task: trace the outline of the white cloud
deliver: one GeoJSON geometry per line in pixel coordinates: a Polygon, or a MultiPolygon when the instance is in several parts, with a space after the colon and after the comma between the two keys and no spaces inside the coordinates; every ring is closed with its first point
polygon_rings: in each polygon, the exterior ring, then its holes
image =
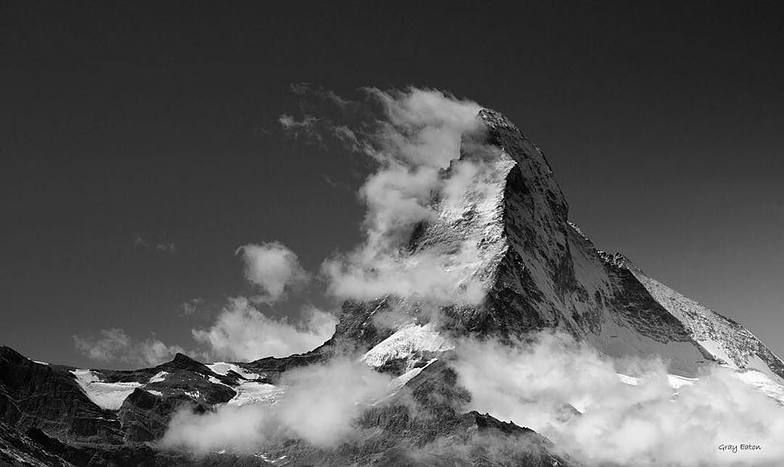
{"type": "Polygon", "coordinates": [[[337,319],[332,315],[312,307],[304,309],[302,322],[291,323],[286,319],[273,319],[260,312],[246,297],[231,298],[227,306],[220,312],[213,323],[206,329],[192,329],[192,337],[201,346],[187,352],[180,346],[167,344],[155,338],[135,340],[123,330],[117,328],[100,330],[97,336],[73,336],[75,346],[83,354],[94,361],[107,362],[114,361],[146,366],[156,365],[171,360],[177,352],[190,354],[205,359],[223,359],[248,361],[270,356],[283,357],[312,350],[326,341],[333,335],[337,319]]]}
{"type": "Polygon", "coordinates": [[[237,249],[237,254],[241,254],[244,262],[244,272],[247,280],[260,288],[261,293],[253,300],[269,304],[274,303],[285,298],[287,290],[294,288],[307,282],[309,276],[300,265],[296,254],[279,242],[270,242],[259,245],[251,244],[242,246],[237,249]]]}
{"type": "Polygon", "coordinates": [[[451,161],[459,157],[461,137],[465,132],[476,129],[478,124],[477,114],[482,107],[471,101],[461,100],[437,90],[410,88],[405,91],[392,91],[386,92],[370,87],[368,93],[383,105],[385,115],[378,122],[378,129],[373,137],[379,150],[377,156],[383,159],[404,161],[414,166],[426,166],[445,169],[451,161]]]}
{"type": "Polygon", "coordinates": [[[73,335],[74,342],[77,349],[90,359],[103,362],[112,361],[120,361],[133,364],[150,365],[156,365],[172,359],[176,353],[185,351],[179,346],[169,346],[157,339],[149,338],[142,341],[136,341],[127,335],[124,330],[117,328],[99,330],[99,335],[85,337],[73,335]]]}
{"type": "Polygon", "coordinates": [[[463,341],[457,348],[457,360],[454,364],[461,384],[472,393],[471,408],[540,432],[552,440],[558,448],[592,465],[606,464],[635,465],[775,465],[784,462],[784,408],[754,388],[734,377],[731,370],[715,367],[708,370],[695,382],[687,381],[673,387],[669,381],[664,364],[657,360],[636,362],[636,385],[625,384],[618,376],[615,364],[586,345],[576,343],[567,337],[543,333],[535,343],[508,346],[492,342],[463,341]],[[729,452],[720,449],[720,445],[761,444],[762,450],[729,452]],[[567,405],[578,408],[583,414],[575,414],[567,405]]]}
{"type": "Polygon", "coordinates": [[[235,452],[257,451],[264,443],[283,438],[297,438],[305,440],[316,446],[327,448],[349,439],[354,433],[353,422],[367,404],[379,399],[394,388],[391,384],[391,377],[376,372],[354,359],[339,358],[320,365],[314,365],[285,372],[279,384],[285,392],[273,406],[259,403],[238,407],[227,405],[205,414],[195,414],[186,409],[175,414],[161,442],[163,448],[184,449],[199,454],[225,449],[235,452]]]}
{"type": "Polygon", "coordinates": [[[368,208],[362,225],[366,240],[353,251],[330,258],[322,266],[322,271],[329,280],[328,291],[339,298],[370,299],[387,294],[444,304],[453,303],[475,303],[482,299],[481,288],[463,266],[477,263],[479,253],[474,240],[468,239],[448,250],[424,250],[413,253],[407,250],[407,243],[419,222],[438,222],[439,209],[457,204],[470,186],[478,199],[487,195],[482,176],[489,169],[481,159],[459,160],[461,144],[465,135],[482,129],[477,116],[480,106],[474,102],[457,99],[440,91],[411,88],[405,91],[366,90],[371,99],[383,109],[381,115],[367,125],[371,130],[353,131],[347,128],[341,132],[347,136],[342,140],[350,149],[362,152],[377,161],[377,170],[367,178],[358,194],[368,208]]]}
{"type": "Polygon", "coordinates": [[[268,317],[255,308],[248,299],[241,297],[231,299],[227,307],[222,311],[209,329],[200,330],[194,329],[192,333],[195,340],[208,346],[210,354],[216,358],[221,358],[248,361],[270,356],[282,357],[311,350],[328,340],[334,332],[336,320],[332,315],[313,308],[305,311],[306,320],[302,323],[291,324],[285,320],[276,320],[268,317]]]}

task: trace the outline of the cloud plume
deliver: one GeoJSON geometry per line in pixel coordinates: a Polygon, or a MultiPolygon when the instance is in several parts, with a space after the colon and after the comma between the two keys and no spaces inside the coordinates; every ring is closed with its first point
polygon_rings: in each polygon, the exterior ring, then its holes
{"type": "Polygon", "coordinates": [[[427,224],[445,221],[439,218],[445,208],[462,206],[466,192],[473,194],[476,203],[492,195],[486,175],[495,173],[493,168],[480,159],[461,159],[461,146],[466,135],[480,132],[483,127],[477,117],[480,106],[474,102],[459,99],[438,90],[412,88],[388,91],[369,88],[364,90],[367,98],[365,113],[355,111],[358,107],[343,99],[338,107],[342,109],[350,108],[363,116],[360,123],[339,124],[325,119],[315,119],[307,115],[299,122],[286,115],[280,120],[285,128],[297,134],[331,134],[349,150],[369,156],[376,164],[376,170],[366,178],[358,194],[367,209],[362,226],[364,242],[351,251],[336,255],[323,263],[321,272],[328,278],[328,292],[339,298],[370,299],[388,294],[440,303],[476,303],[483,296],[466,265],[476,264],[480,253],[473,239],[458,240],[447,249],[429,249],[413,252],[407,248],[413,232],[427,224]]]}
{"type": "Polygon", "coordinates": [[[192,333],[195,340],[209,347],[208,353],[215,358],[248,361],[271,356],[282,357],[311,350],[328,340],[334,332],[336,320],[331,314],[313,308],[305,310],[305,322],[292,324],[285,320],[274,320],[261,312],[245,297],[232,298],[208,329],[194,329],[192,333]]]}

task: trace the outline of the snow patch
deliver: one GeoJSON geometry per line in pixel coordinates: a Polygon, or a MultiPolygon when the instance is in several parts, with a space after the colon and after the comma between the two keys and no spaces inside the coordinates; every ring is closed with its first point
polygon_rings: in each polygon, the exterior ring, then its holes
{"type": "Polygon", "coordinates": [[[696,378],[689,378],[681,376],[669,374],[667,375],[668,383],[671,387],[676,390],[682,387],[692,385],[699,380],[696,378]]]}
{"type": "Polygon", "coordinates": [[[227,402],[228,405],[237,406],[242,406],[248,404],[260,404],[271,405],[277,402],[277,399],[286,391],[271,384],[261,383],[253,381],[242,382],[238,387],[233,389],[237,392],[236,396],[227,402]]]}
{"type": "Polygon", "coordinates": [[[397,388],[403,387],[406,384],[412,379],[418,375],[429,365],[437,360],[435,358],[430,360],[427,364],[421,367],[413,368],[409,370],[405,373],[396,378],[393,383],[397,388]]]}
{"type": "MultiPolygon", "coordinates": [[[[732,366],[728,365],[724,367],[732,370],[731,375],[741,381],[757,389],[780,404],[784,406],[784,387],[778,383],[768,375],[761,371],[753,370],[736,370],[732,366]]],[[[698,380],[697,378],[689,378],[671,374],[667,374],[668,385],[675,390],[695,384],[698,380]]],[[[638,386],[640,383],[640,378],[630,376],[619,373],[616,375],[622,383],[633,386],[638,386]]]]}
{"type": "Polygon", "coordinates": [[[165,379],[166,375],[170,374],[169,373],[165,371],[161,371],[149,379],[148,383],[152,383],[163,382],[165,379]]]}
{"type": "Polygon", "coordinates": [[[639,385],[639,380],[638,378],[629,376],[622,374],[618,373],[620,374],[617,374],[618,379],[623,383],[628,385],[637,386],[639,385]]]}
{"type": "Polygon", "coordinates": [[[629,269],[656,301],[686,326],[690,331],[695,341],[721,364],[734,369],[751,369],[761,371],[775,378],[775,374],[768,363],[762,360],[758,350],[762,344],[753,334],[739,324],[733,322],[695,301],[684,296],[665,285],[645,275],[638,270],[629,269]]]}
{"type": "Polygon", "coordinates": [[[231,387],[220,381],[220,380],[213,376],[210,376],[208,379],[209,382],[213,384],[226,386],[229,387],[231,387]]]}
{"type": "Polygon", "coordinates": [[[784,387],[776,382],[770,377],[761,371],[753,370],[747,370],[745,371],[737,371],[733,373],[733,376],[744,382],[756,388],[768,396],[776,400],[779,404],[784,405],[784,387]]]}
{"type": "Polygon", "coordinates": [[[107,383],[101,382],[100,378],[94,371],[87,369],[77,369],[70,372],[75,376],[77,382],[90,400],[101,408],[109,410],[118,410],[126,398],[137,388],[143,385],[137,382],[125,382],[107,383]]]}
{"type": "Polygon", "coordinates": [[[422,325],[411,324],[399,330],[378,344],[366,353],[361,359],[366,364],[375,368],[380,367],[390,360],[403,359],[407,360],[418,356],[426,358],[434,356],[439,353],[454,349],[454,345],[435,330],[433,324],[422,325]]]}
{"type": "MultiPolygon", "coordinates": [[[[682,387],[692,385],[699,380],[695,378],[689,378],[671,374],[667,374],[667,378],[668,384],[671,388],[676,390],[682,387]]],[[[618,373],[617,376],[622,383],[633,386],[638,386],[640,383],[640,378],[630,376],[618,373]]]]}
{"type": "Polygon", "coordinates": [[[209,368],[215,373],[223,376],[227,375],[229,371],[233,371],[248,380],[255,380],[261,376],[256,373],[250,372],[246,370],[235,364],[223,362],[216,362],[211,364],[205,365],[209,368]]]}

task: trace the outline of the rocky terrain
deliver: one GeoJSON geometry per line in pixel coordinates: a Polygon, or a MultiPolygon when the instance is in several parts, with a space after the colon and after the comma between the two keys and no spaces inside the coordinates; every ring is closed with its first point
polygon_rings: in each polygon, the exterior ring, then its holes
{"type": "Polygon", "coordinates": [[[755,375],[754,383],[772,397],[778,397],[784,363],[746,329],[653,280],[621,255],[600,252],[568,217],[568,205],[541,150],[504,116],[489,110],[480,111],[481,131],[464,135],[460,155],[442,175],[449,178],[462,169],[459,163],[469,161],[478,169],[457,196],[432,199],[437,216],[415,227],[403,259],[414,264],[422,255],[439,258],[442,269],[454,272],[455,293],[472,297],[452,303],[387,296],[344,303],[335,335],[322,346],[306,354],[241,363],[202,363],[180,354],[167,364],[133,371],[82,369],[31,361],[8,347],[0,347],[0,463],[32,465],[506,465],[576,465],[580,464],[536,432],[468,409],[469,393],[460,387],[450,361],[456,340],[465,337],[491,337],[510,342],[542,329],[559,329],[611,357],[660,356],[673,374],[691,378],[705,365],[718,364],[755,375]],[[260,447],[257,453],[214,452],[203,456],[160,448],[157,442],[165,433],[173,413],[184,404],[196,412],[210,412],[217,407],[272,403],[286,394],[279,378],[289,370],[322,363],[337,355],[352,355],[372,368],[396,378],[397,387],[383,402],[366,406],[356,422],[364,435],[326,450],[295,438],[260,447]]]}

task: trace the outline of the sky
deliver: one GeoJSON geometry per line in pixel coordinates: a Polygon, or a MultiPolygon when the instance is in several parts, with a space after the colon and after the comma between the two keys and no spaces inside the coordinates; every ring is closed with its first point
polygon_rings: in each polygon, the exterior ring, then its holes
{"type": "MultiPolygon", "coordinates": [[[[358,244],[364,209],[356,193],[370,169],[368,162],[337,148],[321,147],[285,136],[278,121],[282,114],[301,115],[304,105],[290,85],[303,82],[352,98],[366,85],[385,90],[413,86],[441,89],[504,113],[544,150],[570,205],[570,217],[603,249],[623,252],[650,275],[723,314],[742,323],[779,355],[784,355],[784,192],[780,180],[784,172],[784,31],[776,5],[694,1],[642,5],[625,2],[517,2],[513,4],[452,2],[317,3],[310,5],[85,2],[79,5],[51,2],[3,2],[0,11],[0,341],[35,359],[81,366],[97,366],[77,343],[120,328],[127,339],[190,349],[194,330],[209,328],[226,306],[244,309],[230,298],[257,293],[247,256],[257,246],[279,241],[296,254],[296,274],[314,274],[326,256],[358,244]]],[[[293,320],[320,318],[304,308],[330,306],[315,287],[304,287],[294,300],[262,300],[264,313],[293,320]]]]}

